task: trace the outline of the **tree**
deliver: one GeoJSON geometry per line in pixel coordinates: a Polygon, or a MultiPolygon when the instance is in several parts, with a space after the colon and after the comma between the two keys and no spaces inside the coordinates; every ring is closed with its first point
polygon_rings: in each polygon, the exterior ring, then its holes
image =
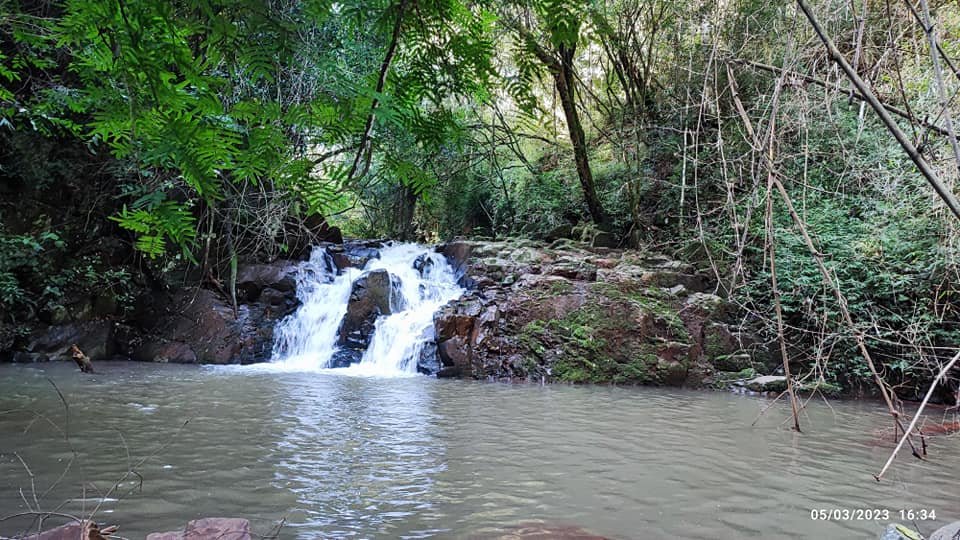
{"type": "Polygon", "coordinates": [[[588,157],[586,138],[577,107],[577,77],[575,57],[583,24],[582,17],[585,12],[585,2],[579,1],[568,2],[552,0],[536,0],[530,9],[524,8],[510,23],[518,34],[520,44],[518,64],[529,73],[530,62],[521,55],[531,55],[551,74],[562,107],[575,157],[576,169],[585,200],[592,220],[598,224],[605,224],[607,219],[597,193],[588,157]]]}

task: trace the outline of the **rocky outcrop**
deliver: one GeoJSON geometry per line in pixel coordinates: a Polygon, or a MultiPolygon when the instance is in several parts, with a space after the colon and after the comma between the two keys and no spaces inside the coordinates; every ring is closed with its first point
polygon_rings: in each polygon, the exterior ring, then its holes
{"type": "Polygon", "coordinates": [[[214,291],[206,289],[181,290],[168,297],[153,298],[156,309],[145,307],[140,310],[144,315],[137,321],[141,332],[136,333],[120,345],[132,359],[144,361],[223,364],[234,363],[251,363],[268,360],[272,349],[273,331],[276,322],[296,309],[298,302],[295,292],[295,263],[282,260],[269,264],[259,264],[239,267],[237,274],[238,305],[235,312],[229,300],[214,291]]]}
{"type": "Polygon", "coordinates": [[[75,344],[90,359],[94,361],[111,358],[117,350],[115,339],[115,326],[113,322],[108,320],[80,322],[60,325],[52,325],[35,332],[25,350],[13,352],[11,359],[15,362],[31,362],[59,360],[67,360],[71,358],[70,347],[75,344]]]}
{"type": "Polygon", "coordinates": [[[127,318],[107,317],[79,322],[41,326],[35,330],[26,347],[9,353],[10,359],[17,362],[30,362],[71,359],[70,347],[75,344],[92,361],[116,358],[129,358],[142,361],[183,363],[249,363],[268,360],[272,349],[274,323],[298,307],[296,295],[295,262],[282,260],[269,264],[240,265],[237,274],[237,310],[222,292],[201,288],[185,288],[174,291],[154,291],[141,297],[134,314],[127,318]]]}
{"type": "Polygon", "coordinates": [[[708,279],[688,265],[657,255],[560,240],[547,247],[523,240],[499,242],[456,241],[436,247],[462,275],[461,283],[471,288],[467,294],[444,307],[434,318],[439,362],[438,376],[551,381],[700,386],[711,380],[720,367],[765,365],[769,361],[767,351],[754,337],[739,330],[730,317],[734,314],[724,300],[708,292],[708,279]]]}

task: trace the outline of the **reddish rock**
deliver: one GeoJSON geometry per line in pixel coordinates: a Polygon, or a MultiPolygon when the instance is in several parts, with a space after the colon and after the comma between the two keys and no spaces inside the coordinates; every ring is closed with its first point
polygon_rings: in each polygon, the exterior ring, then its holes
{"type": "Polygon", "coordinates": [[[465,375],[473,374],[473,372],[471,348],[467,338],[462,336],[455,336],[444,341],[438,343],[438,354],[444,367],[455,367],[459,373],[465,375]]]}
{"type": "Polygon", "coordinates": [[[106,527],[101,529],[95,522],[85,521],[76,521],[36,534],[23,537],[23,540],[106,540],[106,536],[116,531],[116,527],[106,527]]]}
{"type": "Polygon", "coordinates": [[[562,525],[538,523],[526,523],[505,529],[504,534],[494,537],[500,540],[606,540],[606,537],[600,536],[574,525],[562,525]]]}
{"type": "Polygon", "coordinates": [[[150,533],[145,540],[251,540],[249,520],[237,518],[204,518],[190,521],[182,531],[174,531],[159,533],[150,533]]]}
{"type": "Polygon", "coordinates": [[[468,259],[473,251],[473,247],[471,243],[464,241],[453,241],[448,243],[436,246],[436,251],[444,255],[457,274],[462,274],[466,267],[468,259]]]}

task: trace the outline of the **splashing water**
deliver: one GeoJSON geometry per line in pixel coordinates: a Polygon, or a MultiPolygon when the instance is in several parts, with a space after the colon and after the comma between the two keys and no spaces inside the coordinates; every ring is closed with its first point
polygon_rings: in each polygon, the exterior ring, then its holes
{"type": "Polygon", "coordinates": [[[276,370],[305,371],[329,369],[331,360],[338,349],[338,329],[347,309],[353,282],[367,272],[380,269],[387,270],[398,284],[400,300],[395,313],[377,318],[371,341],[360,362],[349,367],[330,370],[349,375],[388,376],[415,375],[417,362],[425,346],[434,340],[433,315],[440,307],[463,294],[453,270],[443,256],[424,246],[415,244],[391,243],[379,251],[380,258],[370,260],[363,270],[347,268],[338,276],[334,264],[326,250],[315,249],[310,260],[302,264],[298,275],[297,294],[303,306],[278,324],[272,362],[263,367],[276,370]]]}

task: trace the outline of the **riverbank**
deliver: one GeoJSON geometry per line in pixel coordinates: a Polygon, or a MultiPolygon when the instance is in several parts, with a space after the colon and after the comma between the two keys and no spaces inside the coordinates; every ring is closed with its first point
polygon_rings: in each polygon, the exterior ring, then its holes
{"type": "MultiPolygon", "coordinates": [[[[785,387],[779,348],[755,316],[715,294],[714,275],[656,252],[607,247],[603,236],[592,238],[558,238],[551,242],[524,239],[452,241],[423,251],[441,253],[456,275],[465,294],[437,310],[429,342],[414,360],[420,373],[444,377],[545,382],[672,386],[724,389],[739,392],[780,393],[785,387]]],[[[91,360],[124,359],[153,362],[219,364],[268,362],[274,355],[276,325],[301,307],[300,272],[313,272],[314,280],[360,270],[379,257],[386,242],[373,240],[320,244],[302,255],[315,265],[306,271],[303,260],[279,259],[264,263],[239,264],[235,280],[236,307],[228,284],[200,280],[194,287],[142,289],[130,311],[102,313],[94,309],[69,309],[64,317],[37,321],[27,336],[4,344],[0,359],[21,363],[71,359],[74,344],[91,360]]],[[[392,274],[383,270],[356,278],[342,321],[336,321],[343,354],[336,354],[328,367],[342,367],[358,362],[369,345],[376,320],[390,311],[392,274]]],[[[799,389],[831,397],[864,395],[864,386],[842,387],[849,374],[797,367],[799,389]]],[[[435,263],[424,255],[411,262],[420,276],[435,263]]],[[[907,399],[922,389],[900,387],[907,399]]]]}

